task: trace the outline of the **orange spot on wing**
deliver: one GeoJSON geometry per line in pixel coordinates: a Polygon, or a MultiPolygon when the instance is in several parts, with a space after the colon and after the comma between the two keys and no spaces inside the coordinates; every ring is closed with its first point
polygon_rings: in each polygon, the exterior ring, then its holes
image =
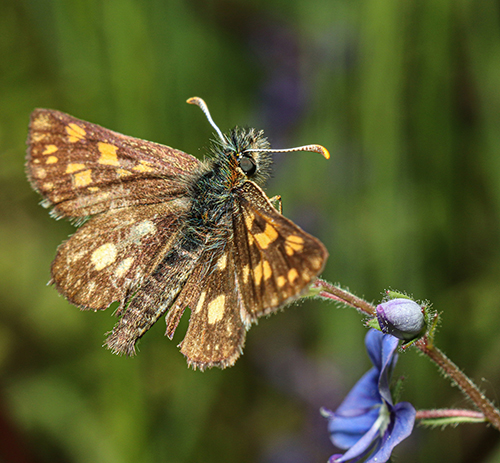
{"type": "Polygon", "coordinates": [[[86,133],[84,129],[78,125],[74,123],[69,123],[65,128],[67,133],[69,137],[69,142],[74,143],[81,140],[85,137],[86,133]]]}
{"type": "Polygon", "coordinates": [[[248,230],[251,230],[255,217],[252,212],[246,212],[245,210],[244,214],[244,218],[246,226],[248,230]]]}
{"type": "Polygon", "coordinates": [[[76,173],[73,178],[75,187],[81,187],[89,185],[92,181],[91,174],[91,169],[76,173]]]}
{"type": "Polygon", "coordinates": [[[258,244],[261,249],[265,249],[273,242],[277,239],[278,233],[274,227],[268,223],[266,223],[266,227],[262,233],[255,234],[254,237],[258,244]]]}
{"type": "Polygon", "coordinates": [[[248,282],[248,278],[250,273],[250,268],[248,264],[247,264],[242,268],[242,272],[243,282],[246,284],[248,282]]]}
{"type": "Polygon", "coordinates": [[[261,260],[256,266],[253,271],[254,277],[254,281],[256,285],[260,285],[263,275],[263,265],[261,260]]]}
{"type": "Polygon", "coordinates": [[[39,179],[43,179],[46,177],[47,173],[45,170],[45,169],[38,167],[34,168],[33,169],[33,176],[39,179]]]}
{"type": "Polygon", "coordinates": [[[199,313],[202,309],[203,308],[206,295],[206,291],[203,291],[201,294],[195,310],[195,313],[199,313]]]}
{"type": "Polygon", "coordinates": [[[288,279],[290,283],[293,283],[299,276],[297,270],[294,268],[293,268],[289,270],[288,275],[288,279]]]}
{"type": "Polygon", "coordinates": [[[58,150],[58,147],[55,145],[51,144],[46,146],[44,151],[41,153],[44,155],[52,154],[58,150]]]}
{"type": "Polygon", "coordinates": [[[31,135],[31,143],[37,143],[41,142],[48,137],[48,134],[46,133],[33,132],[31,135]]]}
{"type": "Polygon", "coordinates": [[[264,278],[265,280],[269,279],[272,275],[273,274],[272,269],[268,261],[266,259],[263,263],[263,268],[264,278]]]}
{"type": "Polygon", "coordinates": [[[32,128],[37,131],[40,130],[47,130],[51,128],[51,121],[49,117],[46,112],[40,112],[42,113],[38,113],[32,123],[32,128]]]}
{"type": "Polygon", "coordinates": [[[120,168],[116,170],[117,173],[119,178],[122,177],[130,175],[132,175],[132,173],[131,172],[120,168]]]}
{"type": "Polygon", "coordinates": [[[224,294],[221,294],[218,296],[208,304],[208,323],[213,324],[219,321],[223,318],[226,306],[225,300],[226,298],[224,294]]]}
{"type": "Polygon", "coordinates": [[[317,269],[321,268],[321,267],[323,263],[323,259],[322,259],[319,257],[312,257],[314,258],[310,258],[311,265],[313,269],[317,270],[317,269]]]}
{"type": "Polygon", "coordinates": [[[107,165],[118,166],[119,164],[117,156],[117,147],[111,144],[107,143],[99,142],[98,145],[98,149],[101,154],[101,156],[98,162],[101,164],[107,165]]]}
{"type": "Polygon", "coordinates": [[[85,165],[80,163],[69,163],[66,169],[66,173],[72,173],[85,169],[85,165]]]}
{"type": "Polygon", "coordinates": [[[301,237],[296,235],[292,235],[288,237],[287,236],[285,243],[285,248],[287,255],[291,256],[292,255],[296,252],[300,252],[303,250],[304,246],[304,239],[301,237]]]}
{"type": "Polygon", "coordinates": [[[132,168],[134,170],[138,172],[148,172],[155,171],[153,170],[155,169],[148,165],[149,163],[145,161],[140,161],[140,164],[137,165],[132,168]]]}

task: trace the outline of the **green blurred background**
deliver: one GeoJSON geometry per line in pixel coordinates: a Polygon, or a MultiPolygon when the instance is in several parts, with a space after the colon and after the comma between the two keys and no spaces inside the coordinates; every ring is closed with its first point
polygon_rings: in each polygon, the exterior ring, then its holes
{"type": "MultiPolygon", "coordinates": [[[[51,219],[24,177],[24,157],[29,113],[36,107],[55,108],[123,133],[160,142],[202,157],[212,130],[199,110],[185,104],[186,97],[203,96],[222,131],[237,124],[264,128],[275,148],[320,142],[333,153],[329,162],[310,152],[275,156],[275,171],[267,190],[269,196],[282,194],[284,213],[323,241],[331,254],[323,276],[370,300],[379,301],[385,288],[394,288],[433,302],[443,319],[436,343],[497,401],[500,382],[500,7],[498,1],[446,0],[251,0],[0,0],[0,462],[234,462],[285,463],[324,462],[333,452],[319,406],[334,408],[369,365],[363,343],[365,329],[357,312],[309,300],[262,321],[249,332],[244,356],[231,369],[192,372],[176,347],[186,327],[186,319],[172,343],[165,337],[162,320],[142,340],[137,358],[118,358],[100,346],[114,323],[111,310],[98,313],[78,311],[46,284],[57,245],[75,230],[69,223],[51,219]]],[[[479,424],[432,431],[420,428],[395,451],[399,462],[500,462],[498,433],[479,424]]],[[[406,377],[402,399],[412,401],[417,408],[470,406],[428,360],[411,351],[401,355],[397,373],[406,377]]]]}

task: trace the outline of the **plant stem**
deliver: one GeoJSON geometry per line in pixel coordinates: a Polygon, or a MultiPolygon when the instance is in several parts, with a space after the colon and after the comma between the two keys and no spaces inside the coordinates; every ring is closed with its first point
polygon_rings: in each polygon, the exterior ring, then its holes
{"type": "Polygon", "coordinates": [[[441,351],[436,347],[429,344],[427,338],[425,337],[415,343],[415,346],[437,364],[440,369],[444,372],[446,376],[452,380],[483,414],[487,421],[491,423],[497,430],[500,430],[500,411],[494,406],[490,400],[486,398],[473,381],[469,378],[441,351]]]}
{"type": "Polygon", "coordinates": [[[367,315],[374,316],[376,312],[375,308],[373,305],[349,292],[331,284],[323,280],[317,279],[312,286],[313,289],[319,290],[319,296],[330,299],[336,300],[350,306],[367,315]]]}

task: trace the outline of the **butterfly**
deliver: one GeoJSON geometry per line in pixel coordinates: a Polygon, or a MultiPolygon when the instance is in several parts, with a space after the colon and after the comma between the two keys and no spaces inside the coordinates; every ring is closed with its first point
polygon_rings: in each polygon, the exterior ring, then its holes
{"type": "Polygon", "coordinates": [[[124,135],[55,110],[36,109],[31,116],[28,139],[27,174],[33,188],[43,196],[42,205],[51,209],[51,216],[68,218],[80,227],[71,237],[60,245],[51,267],[51,283],[71,303],[83,309],[101,310],[118,300],[117,316],[119,320],[104,342],[116,354],[134,355],[136,343],[162,315],[166,314],[166,334],[171,340],[186,307],[191,311],[187,333],[179,346],[189,365],[196,369],[231,366],[241,354],[247,331],[259,317],[272,313],[307,293],[309,287],[324,267],[328,254],[323,244],[282,215],[261,188],[269,175],[272,152],[315,151],[329,158],[328,150],[318,144],[283,150],[272,150],[262,131],[236,127],[224,135],[213,121],[205,102],[194,96],[186,102],[200,106],[218,136],[212,143],[210,157],[202,161],[177,149],[124,135]]]}

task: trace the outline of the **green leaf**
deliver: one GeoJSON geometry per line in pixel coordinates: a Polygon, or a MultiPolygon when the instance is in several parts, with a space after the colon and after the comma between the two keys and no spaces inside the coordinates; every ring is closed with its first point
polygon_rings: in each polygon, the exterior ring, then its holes
{"type": "Polygon", "coordinates": [[[482,423],[486,421],[484,418],[464,417],[444,417],[446,418],[424,419],[419,422],[420,425],[433,428],[438,427],[455,426],[465,423],[482,423]]]}

